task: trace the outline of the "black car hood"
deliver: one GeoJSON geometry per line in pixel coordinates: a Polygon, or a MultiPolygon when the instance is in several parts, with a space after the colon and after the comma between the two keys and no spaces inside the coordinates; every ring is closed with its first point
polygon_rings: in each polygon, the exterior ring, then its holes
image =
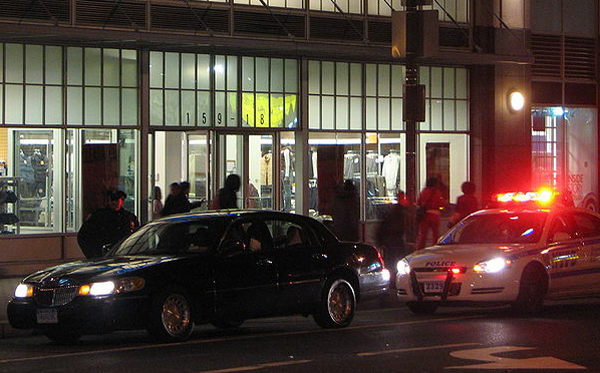
{"type": "Polygon", "coordinates": [[[36,283],[44,287],[64,286],[81,284],[93,280],[102,280],[113,277],[122,277],[129,273],[160,264],[183,259],[182,257],[172,256],[125,256],[121,257],[100,258],[93,260],[73,262],[45,269],[29,276],[23,281],[29,283],[36,283]]]}

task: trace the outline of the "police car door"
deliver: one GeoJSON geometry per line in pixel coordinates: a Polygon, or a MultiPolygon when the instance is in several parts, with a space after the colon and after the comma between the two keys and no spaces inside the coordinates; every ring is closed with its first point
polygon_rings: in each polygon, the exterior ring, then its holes
{"type": "Polygon", "coordinates": [[[544,256],[544,260],[549,268],[550,282],[549,295],[559,297],[579,293],[584,291],[578,273],[582,268],[583,264],[584,252],[582,242],[576,232],[574,220],[572,213],[561,213],[554,216],[549,233],[547,250],[543,250],[544,256]]]}
{"type": "Polygon", "coordinates": [[[573,214],[577,232],[582,239],[585,257],[583,273],[579,277],[587,284],[586,288],[591,292],[600,292],[600,219],[593,214],[581,211],[573,214]]]}

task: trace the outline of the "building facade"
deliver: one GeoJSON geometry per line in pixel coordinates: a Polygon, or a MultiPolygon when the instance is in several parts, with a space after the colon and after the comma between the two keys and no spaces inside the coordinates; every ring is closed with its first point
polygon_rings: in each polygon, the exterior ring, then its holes
{"type": "MultiPolygon", "coordinates": [[[[81,257],[75,234],[88,213],[103,205],[105,189],[118,188],[127,193],[126,208],[136,213],[143,222],[151,220],[155,185],[167,194],[170,182],[190,180],[192,199],[211,201],[229,173],[242,175],[239,206],[275,209],[316,216],[330,215],[336,191],[345,179],[353,179],[360,190],[362,238],[369,242],[373,229],[405,185],[405,127],[402,119],[404,62],[391,57],[391,11],[401,9],[400,0],[264,0],[235,0],[199,1],[139,0],[119,1],[56,0],[12,1],[0,2],[0,192],[14,192],[19,200],[0,205],[0,278],[14,278],[43,267],[81,257]]],[[[598,194],[597,78],[598,1],[579,0],[586,5],[572,10],[565,0],[434,0],[440,21],[440,53],[420,61],[420,82],[426,85],[426,120],[418,126],[418,186],[422,188],[427,177],[436,176],[446,185],[448,201],[455,201],[465,180],[475,181],[481,201],[495,191],[530,188],[543,184],[572,189],[578,203],[595,208],[598,194]],[[527,98],[524,109],[514,112],[508,107],[508,94],[517,89],[527,98]]]]}

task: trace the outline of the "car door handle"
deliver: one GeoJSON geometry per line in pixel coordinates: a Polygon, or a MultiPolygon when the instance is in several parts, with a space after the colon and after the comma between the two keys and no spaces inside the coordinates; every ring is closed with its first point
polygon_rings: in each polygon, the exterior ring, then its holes
{"type": "Polygon", "coordinates": [[[259,259],[256,263],[257,265],[264,266],[269,266],[273,264],[273,263],[270,259],[266,259],[267,258],[263,259],[259,259]]]}
{"type": "Polygon", "coordinates": [[[327,255],[328,254],[320,253],[314,253],[313,255],[312,253],[312,258],[316,260],[324,260],[328,258],[327,255]]]}

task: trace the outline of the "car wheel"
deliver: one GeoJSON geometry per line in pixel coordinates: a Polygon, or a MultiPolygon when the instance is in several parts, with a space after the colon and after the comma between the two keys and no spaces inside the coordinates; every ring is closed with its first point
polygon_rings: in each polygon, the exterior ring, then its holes
{"type": "Polygon", "coordinates": [[[528,266],[524,271],[520,281],[519,293],[515,302],[513,303],[512,308],[516,313],[527,315],[535,315],[541,313],[543,307],[543,303],[547,290],[547,282],[546,275],[542,269],[531,266],[528,266]]]}
{"type": "Polygon", "coordinates": [[[58,344],[65,345],[73,345],[77,343],[81,337],[81,334],[63,331],[44,331],[45,336],[52,341],[58,344]]]}
{"type": "Polygon", "coordinates": [[[438,306],[437,304],[430,302],[408,302],[407,305],[410,310],[415,314],[422,315],[429,315],[433,314],[437,310],[438,306]]]}
{"type": "Polygon", "coordinates": [[[355,292],[351,284],[346,280],[342,278],[337,278],[327,282],[320,302],[314,316],[316,323],[323,328],[342,328],[348,326],[351,322],[354,316],[356,307],[356,299],[355,292]]]}
{"type": "Polygon", "coordinates": [[[192,333],[194,326],[192,319],[192,311],[190,303],[185,293],[178,291],[168,291],[160,294],[153,299],[149,323],[147,328],[150,335],[157,340],[164,342],[178,342],[187,340],[192,333]]]}
{"type": "Polygon", "coordinates": [[[236,328],[240,326],[244,323],[244,320],[223,319],[218,319],[211,322],[211,324],[217,328],[222,329],[231,329],[236,328]]]}

